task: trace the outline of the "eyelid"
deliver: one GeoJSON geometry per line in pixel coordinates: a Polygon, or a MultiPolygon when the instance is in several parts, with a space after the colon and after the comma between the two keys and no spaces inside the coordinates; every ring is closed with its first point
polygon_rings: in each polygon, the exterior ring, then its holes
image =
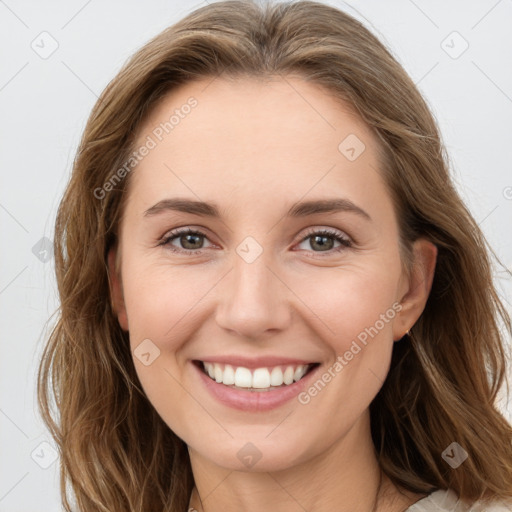
{"type": "MultiPolygon", "coordinates": [[[[167,231],[163,236],[159,238],[157,242],[157,246],[164,246],[168,245],[173,238],[174,240],[184,235],[191,234],[204,237],[205,239],[209,240],[212,245],[217,245],[211,242],[207,232],[208,230],[202,227],[196,227],[192,225],[190,226],[184,226],[172,229],[167,231]]],[[[192,250],[188,250],[177,248],[175,248],[176,250],[172,252],[184,252],[192,254],[199,254],[202,249],[192,250]]]]}
{"type": "Polygon", "coordinates": [[[324,233],[329,235],[333,237],[337,237],[342,239],[349,243],[354,244],[354,240],[345,232],[336,228],[326,227],[312,227],[314,228],[309,228],[299,241],[302,242],[309,237],[315,234],[319,234],[324,233]]]}
{"type": "MultiPolygon", "coordinates": [[[[322,258],[338,254],[348,249],[355,249],[355,243],[353,239],[343,231],[336,228],[328,227],[310,227],[302,235],[300,239],[294,243],[294,246],[302,243],[314,235],[321,236],[328,236],[339,242],[341,246],[324,251],[305,250],[305,252],[315,255],[314,258],[322,258]]],[[[180,236],[189,234],[199,236],[208,240],[211,244],[216,245],[208,239],[207,228],[190,226],[180,227],[167,231],[165,235],[159,239],[157,246],[167,247],[172,253],[193,256],[202,254],[204,249],[208,249],[210,247],[197,249],[184,249],[176,247],[170,245],[170,242],[179,238],[180,236]]]]}

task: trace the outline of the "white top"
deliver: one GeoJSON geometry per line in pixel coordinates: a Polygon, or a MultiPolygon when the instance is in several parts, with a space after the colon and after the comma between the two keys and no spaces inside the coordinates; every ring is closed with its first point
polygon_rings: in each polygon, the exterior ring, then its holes
{"type": "Polygon", "coordinates": [[[449,490],[438,490],[432,493],[428,496],[420,500],[407,509],[406,512],[508,512],[512,511],[512,501],[508,503],[495,501],[491,502],[478,501],[470,504],[459,499],[454,491],[449,490]]]}

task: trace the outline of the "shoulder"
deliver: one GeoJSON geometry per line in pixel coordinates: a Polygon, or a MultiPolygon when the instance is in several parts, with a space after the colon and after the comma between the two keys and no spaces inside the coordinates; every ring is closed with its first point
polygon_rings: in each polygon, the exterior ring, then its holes
{"type": "Polygon", "coordinates": [[[466,502],[459,499],[454,491],[449,490],[438,490],[432,493],[428,496],[420,500],[407,509],[406,512],[512,512],[512,501],[508,502],[496,501],[479,501],[471,503],[466,502]]]}

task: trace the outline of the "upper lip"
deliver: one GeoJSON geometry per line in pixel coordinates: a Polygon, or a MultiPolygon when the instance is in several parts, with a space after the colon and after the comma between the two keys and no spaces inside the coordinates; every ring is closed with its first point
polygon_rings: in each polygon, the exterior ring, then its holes
{"type": "Polygon", "coordinates": [[[253,369],[267,367],[283,366],[294,365],[292,366],[301,365],[315,364],[315,361],[294,358],[275,356],[264,356],[252,357],[229,355],[231,356],[210,356],[197,359],[199,361],[211,363],[225,364],[237,367],[244,367],[249,369],[253,369]]]}

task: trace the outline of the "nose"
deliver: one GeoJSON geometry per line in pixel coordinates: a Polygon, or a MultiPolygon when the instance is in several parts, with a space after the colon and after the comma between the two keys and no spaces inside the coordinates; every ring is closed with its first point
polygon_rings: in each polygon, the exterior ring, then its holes
{"type": "Polygon", "coordinates": [[[245,338],[256,339],[264,337],[269,334],[275,335],[279,331],[284,329],[290,324],[291,316],[290,305],[286,295],[291,293],[276,271],[270,268],[266,259],[262,255],[250,264],[242,258],[235,254],[234,267],[222,281],[222,285],[219,290],[220,296],[216,314],[216,322],[222,328],[245,338]]]}

